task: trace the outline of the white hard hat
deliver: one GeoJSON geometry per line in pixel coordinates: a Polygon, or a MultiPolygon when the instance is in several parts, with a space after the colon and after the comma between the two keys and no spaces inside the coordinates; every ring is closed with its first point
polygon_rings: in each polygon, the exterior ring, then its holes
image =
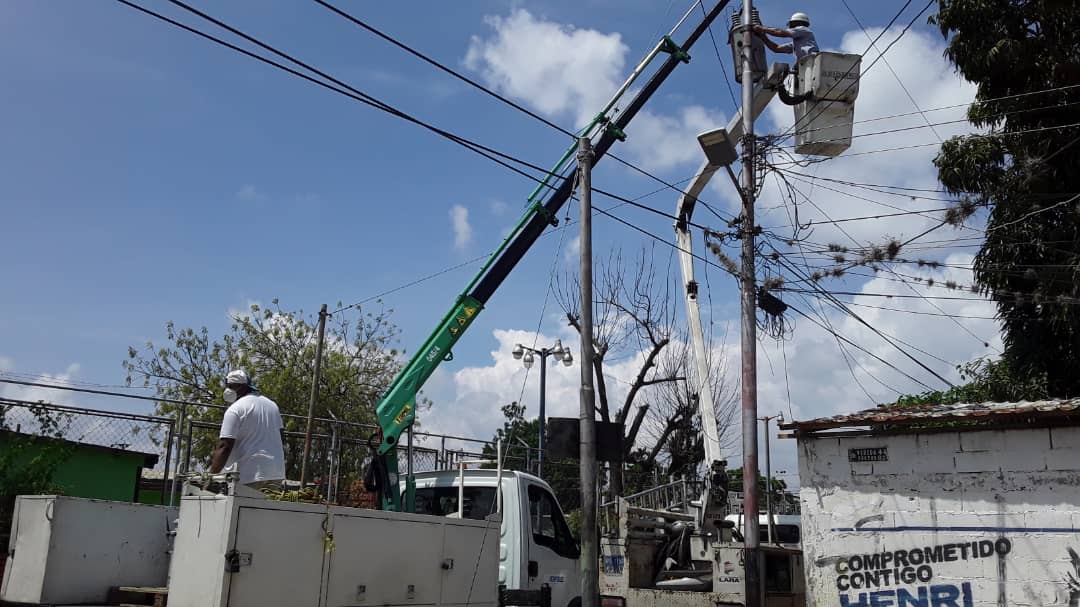
{"type": "Polygon", "coordinates": [[[803,22],[809,25],[810,21],[809,17],[806,13],[800,12],[795,12],[789,20],[789,23],[798,21],[803,22]]]}
{"type": "Polygon", "coordinates": [[[251,386],[250,378],[244,369],[237,369],[229,372],[226,377],[226,385],[244,385],[251,386]]]}

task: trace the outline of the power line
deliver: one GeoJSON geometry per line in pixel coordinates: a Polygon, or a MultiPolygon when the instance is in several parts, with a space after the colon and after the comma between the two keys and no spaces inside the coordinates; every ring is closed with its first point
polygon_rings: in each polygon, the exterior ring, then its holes
{"type": "MultiPolygon", "coordinates": [[[[718,62],[722,71],[723,79],[727,87],[733,108],[738,112],[739,104],[736,100],[731,83],[731,79],[727,73],[725,63],[722,58],[719,50],[718,45],[710,24],[708,31],[713,46],[717,56],[718,62]]],[[[703,14],[706,12],[703,4],[700,0],[696,3],[701,7],[703,14]]]]}
{"type": "Polygon", "coordinates": [[[976,320],[1000,320],[995,316],[984,316],[964,315],[914,310],[910,310],[899,308],[894,308],[847,301],[845,304],[866,308],[910,314],[941,317],[949,317],[976,320]]]}
{"type": "Polygon", "coordinates": [[[488,258],[491,254],[485,254],[432,273],[390,289],[368,297],[351,304],[339,308],[329,313],[332,315],[345,310],[358,307],[371,301],[377,300],[397,292],[420,284],[454,271],[471,265],[488,258]]]}
{"type": "MultiPolygon", "coordinates": [[[[1071,124],[1052,126],[1016,131],[959,136],[953,139],[977,139],[1012,136],[1065,129],[1080,126],[1080,122],[1071,124]]],[[[907,150],[931,146],[941,145],[935,142],[933,143],[918,144],[851,153],[847,153],[828,160],[834,160],[864,155],[907,150]]],[[[799,161],[789,161],[776,163],[772,166],[778,166],[802,165],[807,162],[812,163],[822,162],[823,160],[799,161]]]]}
{"type": "MultiPolygon", "coordinates": [[[[849,308],[844,306],[843,302],[834,296],[840,293],[833,293],[826,291],[816,284],[812,284],[813,290],[807,290],[781,289],[797,292],[816,292],[824,295],[843,312],[871,330],[899,352],[935,377],[952,388],[953,384],[928,366],[892,341],[879,330],[849,308]]],[[[780,257],[777,262],[787,267],[789,271],[799,275],[801,271],[780,257]]]]}
{"type": "MultiPolygon", "coordinates": [[[[887,59],[883,59],[886,66],[911,102],[940,142],[942,139],[933,126],[908,89],[887,59]]],[[[876,43],[873,40],[863,24],[846,0],[841,0],[844,6],[863,32],[866,37],[871,40],[871,46],[877,51],[876,43]]],[[[879,56],[883,54],[879,52],[879,56]]]]}
{"type": "MultiPolygon", "coordinates": [[[[878,293],[857,292],[847,291],[830,291],[831,294],[836,295],[876,297],[895,299],[921,299],[950,300],[987,302],[990,300],[974,297],[946,296],[924,295],[913,295],[878,293]]],[[[1080,298],[1074,298],[1062,296],[1054,296],[1046,303],[1073,304],[1080,304],[1080,298]]],[[[799,293],[815,293],[819,290],[809,290],[784,287],[779,287],[777,290],[799,293]]],[[[997,294],[997,298],[1004,294],[997,294]]]]}
{"type": "Polygon", "coordinates": [[[790,303],[785,302],[789,309],[799,315],[805,318],[825,331],[877,360],[917,384],[928,390],[933,390],[930,386],[902,370],[890,362],[860,345],[852,341],[848,338],[840,333],[830,329],[790,303]]]}
{"type": "MultiPolygon", "coordinates": [[[[327,79],[343,88],[338,88],[273,60],[255,53],[161,14],[135,4],[129,0],[116,0],[117,2],[179,28],[324,88],[385,112],[422,127],[533,181],[552,187],[545,182],[499,159],[502,158],[555,177],[547,170],[427,123],[389,105],[302,62],[208,16],[205,19],[241,36],[327,79]]],[[[196,9],[186,7],[191,11],[201,15],[196,9]]],[[[175,3],[179,0],[169,0],[175,3]]]]}
{"type": "MultiPolygon", "coordinates": [[[[1026,97],[1031,96],[1063,91],[1080,88],[1080,84],[1052,88],[987,99],[974,101],[965,103],[942,106],[925,110],[923,111],[928,113],[973,106],[977,105],[1026,97]]],[[[860,124],[897,118],[912,116],[919,114],[921,112],[908,112],[883,116],[855,121],[851,124],[860,124]]],[[[1039,109],[1049,109],[1056,106],[1045,106],[1039,108],[1020,110],[1016,111],[1033,111],[1039,109]]]]}
{"type": "Polygon", "coordinates": [[[810,227],[814,225],[835,224],[856,221],[873,220],[892,217],[911,215],[915,214],[920,215],[926,213],[935,212],[948,211],[949,207],[941,208],[907,211],[866,216],[852,217],[836,219],[818,220],[809,220],[807,223],[798,225],[792,224],[762,228],[768,230],[781,229],[791,227],[810,227]]]}
{"type": "Polygon", "coordinates": [[[312,0],[341,17],[366,30],[387,42],[455,78],[496,99],[501,102],[570,137],[578,137],[575,133],[568,130],[504,96],[496,92],[425,54],[387,34],[364,21],[324,0],[312,0]]]}
{"type": "MultiPolygon", "coordinates": [[[[566,179],[528,162],[438,128],[411,116],[273,47],[178,0],[169,1],[265,49],[321,76],[346,89],[342,90],[272,60],[266,58],[160,14],[132,3],[128,0],[115,0],[122,4],[233,50],[321,86],[421,126],[485,157],[539,184],[554,188],[544,181],[492,156],[497,156],[560,179],[566,179]]],[[[670,219],[678,219],[673,215],[667,214],[627,198],[593,187],[594,192],[670,219]]],[[[633,166],[628,165],[683,195],[687,193],[674,185],[633,166]]],[[[700,229],[711,229],[691,222],[691,225],[700,229]]]]}
{"type": "MultiPolygon", "coordinates": [[[[974,334],[971,330],[958,320],[950,319],[960,328],[985,346],[989,346],[989,342],[974,334]]],[[[901,248],[923,236],[947,224],[947,222],[943,221],[941,223],[907,240],[899,245],[901,248]]],[[[804,198],[829,220],[829,215],[808,197],[804,196],[804,198]]],[[[842,233],[857,246],[861,244],[849,233],[841,227],[837,226],[842,233]]],[[[944,312],[935,304],[927,299],[928,304],[940,312],[944,312]]],[[[907,287],[920,296],[917,290],[905,283],[907,287]]],[[[894,270],[886,266],[886,271],[891,272],[894,270]]]]}
{"type": "MultiPolygon", "coordinates": [[[[820,140],[819,143],[840,142],[858,138],[892,134],[935,127],[970,122],[967,118],[924,124],[922,125],[908,126],[866,133],[859,133],[848,136],[831,139],[820,140]]],[[[1073,102],[1065,104],[1053,106],[1053,110],[1072,106],[1080,105],[1080,102],[1073,102]]],[[[1028,111],[1034,111],[1034,109],[1025,109],[999,114],[1003,117],[1028,111]]],[[[795,145],[784,146],[785,149],[795,149],[795,145]]],[[[939,143],[943,143],[939,135],[939,143]]],[[[1048,108],[1037,108],[1035,109],[1042,110],[1048,108]]],[[[826,127],[831,129],[836,127],[826,127]]]]}
{"type": "MultiPolygon", "coordinates": [[[[312,0],[318,4],[330,10],[336,14],[412,55],[507,105],[535,119],[565,135],[576,138],[577,134],[573,133],[523,106],[483,85],[389,35],[349,13],[344,11],[325,0],[312,0]]],[[[609,152],[605,156],[681,194],[686,194],[681,189],[637,165],[609,152]]],[[[721,66],[725,71],[725,82],[728,82],[729,92],[731,86],[726,76],[726,70],[721,60],[721,66]]],[[[696,4],[705,12],[705,8],[702,2],[698,0],[696,4]]],[[[714,37],[713,44],[717,51],[718,60],[720,56],[714,37]]],[[[712,38],[712,30],[710,25],[709,33],[712,38]]],[[[180,0],[169,0],[176,3],[180,0]]]]}
{"type": "MultiPolygon", "coordinates": [[[[864,70],[853,79],[841,93],[845,93],[857,84],[881,57],[905,34],[911,25],[909,24],[893,42],[864,70]]],[[[892,26],[914,0],[907,0],[903,5],[862,54],[864,57],[892,26]]],[[[851,74],[858,64],[854,64],[841,77],[837,79],[821,98],[828,98],[834,89],[851,74]]],[[[793,134],[799,125],[810,117],[811,112],[807,112],[802,118],[798,120],[779,137],[786,140],[793,134]]],[[[832,105],[834,101],[828,101],[813,118],[820,116],[826,109],[832,105]]],[[[926,7],[916,17],[921,16],[935,0],[930,0],[926,7]]]]}

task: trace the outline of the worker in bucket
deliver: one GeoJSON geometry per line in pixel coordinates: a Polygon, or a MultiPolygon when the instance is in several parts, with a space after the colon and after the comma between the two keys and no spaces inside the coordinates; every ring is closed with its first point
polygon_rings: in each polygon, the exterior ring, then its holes
{"type": "Polygon", "coordinates": [[[228,467],[238,472],[240,482],[255,489],[269,491],[280,489],[285,478],[285,467],[283,447],[284,430],[279,408],[275,402],[258,392],[245,370],[238,369],[228,372],[225,382],[224,400],[230,404],[225,413],[221,427],[219,442],[212,455],[211,472],[217,473],[228,467]]]}
{"type": "Polygon", "coordinates": [[[775,28],[757,25],[753,25],[753,32],[764,41],[765,45],[774,52],[780,53],[795,54],[796,63],[805,56],[818,53],[819,49],[814,35],[810,28],[810,21],[807,13],[797,12],[791,16],[786,28],[775,28]],[[789,38],[793,41],[783,44],[778,44],[769,39],[768,36],[784,38],[789,38]]]}

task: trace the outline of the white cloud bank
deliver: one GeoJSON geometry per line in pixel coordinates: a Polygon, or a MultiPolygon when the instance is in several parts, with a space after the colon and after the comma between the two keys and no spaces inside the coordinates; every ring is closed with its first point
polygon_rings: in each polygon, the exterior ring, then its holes
{"type": "MultiPolygon", "coordinates": [[[[488,86],[523,103],[555,119],[573,120],[574,128],[584,126],[599,112],[622,83],[627,73],[629,48],[618,33],[607,33],[544,20],[519,7],[506,17],[490,16],[484,20],[491,31],[485,36],[473,36],[464,60],[466,67],[479,73],[488,86]]],[[[663,115],[647,110],[640,111],[627,131],[628,137],[625,148],[630,160],[649,171],[665,171],[679,166],[698,163],[701,154],[694,138],[697,134],[727,121],[717,109],[691,104],[672,115],[663,115]]]]}

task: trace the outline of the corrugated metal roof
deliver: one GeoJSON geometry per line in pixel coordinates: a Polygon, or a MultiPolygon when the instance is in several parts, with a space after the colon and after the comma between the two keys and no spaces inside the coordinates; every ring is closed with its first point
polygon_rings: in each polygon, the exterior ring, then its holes
{"type": "Polygon", "coordinates": [[[914,405],[895,405],[879,407],[858,412],[802,421],[796,421],[780,424],[780,428],[804,433],[827,429],[875,427],[886,426],[891,429],[949,422],[982,426],[1013,423],[1026,420],[1044,420],[1072,418],[1080,425],[1080,398],[1074,399],[1009,402],[964,403],[944,405],[936,404],[914,405]]]}

